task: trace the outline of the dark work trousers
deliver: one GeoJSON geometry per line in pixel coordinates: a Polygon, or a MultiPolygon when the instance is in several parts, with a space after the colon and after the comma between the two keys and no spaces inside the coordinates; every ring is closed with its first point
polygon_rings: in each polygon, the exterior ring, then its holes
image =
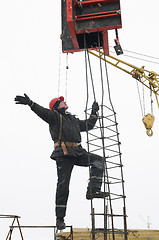
{"type": "Polygon", "coordinates": [[[88,167],[90,161],[90,178],[91,180],[88,185],[87,191],[90,191],[90,187],[92,187],[92,192],[99,191],[101,188],[103,175],[104,167],[103,159],[101,156],[94,154],[88,154],[87,152],[82,155],[77,157],[70,157],[68,156],[60,157],[56,160],[57,168],[57,173],[58,177],[56,193],[56,214],[57,218],[60,217],[65,217],[66,213],[67,202],[69,193],[69,186],[72,169],[73,169],[74,165],[88,167]]]}

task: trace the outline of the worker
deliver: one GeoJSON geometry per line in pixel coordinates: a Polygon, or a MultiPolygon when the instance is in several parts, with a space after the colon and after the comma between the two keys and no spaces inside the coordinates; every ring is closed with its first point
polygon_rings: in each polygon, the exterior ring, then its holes
{"type": "MultiPolygon", "coordinates": [[[[102,157],[95,154],[89,153],[81,146],[81,136],[80,132],[90,130],[94,127],[97,120],[97,113],[99,109],[98,103],[96,102],[93,103],[90,117],[86,120],[80,120],[73,115],[67,112],[68,107],[62,96],[57,98],[52,99],[49,104],[49,109],[45,108],[34,102],[25,94],[22,96],[16,96],[15,99],[16,104],[29,105],[32,111],[38,115],[42,119],[49,124],[49,128],[52,139],[54,142],[54,150],[50,158],[56,160],[58,180],[57,179],[56,200],[56,223],[57,229],[61,230],[66,227],[64,220],[66,213],[67,202],[69,193],[69,184],[72,170],[74,165],[88,167],[90,164],[90,179],[88,185],[86,196],[86,199],[101,198],[107,197],[109,194],[106,192],[102,192],[101,189],[104,167],[104,162],[102,157]]],[[[76,99],[73,100],[76,102],[76,99]]]]}

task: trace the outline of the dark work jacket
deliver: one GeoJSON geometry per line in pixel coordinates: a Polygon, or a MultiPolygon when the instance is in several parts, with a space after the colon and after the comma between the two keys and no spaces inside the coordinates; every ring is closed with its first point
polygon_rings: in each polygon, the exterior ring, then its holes
{"type": "MultiPolygon", "coordinates": [[[[97,120],[97,116],[95,115],[90,115],[90,117],[86,120],[80,120],[73,115],[69,113],[63,113],[62,116],[62,134],[61,141],[66,142],[70,142],[79,143],[81,142],[81,136],[80,132],[86,131],[87,129],[90,130],[93,128],[97,120]]],[[[39,117],[49,124],[49,128],[52,139],[55,143],[59,141],[60,123],[60,115],[61,113],[55,110],[51,111],[50,109],[45,108],[41,106],[36,103],[35,102],[31,108],[39,117]]],[[[77,147],[68,147],[67,145],[68,156],[78,156],[83,154],[87,151],[81,147],[80,143],[79,146],[77,147]]],[[[57,146],[51,155],[51,158],[56,160],[58,156],[59,157],[64,156],[61,146],[57,146]]]]}

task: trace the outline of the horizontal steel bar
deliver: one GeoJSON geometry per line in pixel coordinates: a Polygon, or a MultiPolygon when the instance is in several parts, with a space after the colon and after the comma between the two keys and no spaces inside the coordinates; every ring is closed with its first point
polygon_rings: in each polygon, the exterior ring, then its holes
{"type": "Polygon", "coordinates": [[[75,20],[76,22],[88,20],[91,20],[94,19],[92,20],[104,18],[115,17],[119,16],[118,12],[117,14],[116,11],[113,11],[113,13],[109,12],[105,12],[90,14],[80,15],[76,15],[76,19],[75,20]]]}
{"type": "Polygon", "coordinates": [[[80,2],[82,6],[86,6],[99,4],[110,3],[114,2],[118,2],[120,0],[85,0],[87,1],[82,1],[80,2]]]}
{"type": "MultiPolygon", "coordinates": [[[[57,228],[57,226],[10,226],[10,228],[57,228]]],[[[69,227],[71,228],[73,226],[66,226],[66,228],[69,227]]]]}
{"type": "Polygon", "coordinates": [[[5,215],[1,214],[0,217],[1,218],[20,218],[20,216],[14,215],[5,215]]]}
{"type": "Polygon", "coordinates": [[[123,231],[125,230],[118,229],[114,229],[114,231],[110,229],[104,230],[106,229],[98,228],[93,231],[92,229],[92,232],[97,233],[101,233],[99,232],[103,233],[112,234],[112,233],[117,234],[122,234],[120,235],[124,234],[128,234],[128,232],[123,231]]]}

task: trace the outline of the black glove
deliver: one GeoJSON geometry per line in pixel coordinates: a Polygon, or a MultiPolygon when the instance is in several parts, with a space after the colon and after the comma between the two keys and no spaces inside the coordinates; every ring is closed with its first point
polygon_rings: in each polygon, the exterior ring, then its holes
{"type": "Polygon", "coordinates": [[[99,106],[97,102],[95,100],[92,105],[92,110],[91,114],[96,115],[98,110],[99,110],[99,106]]]}
{"type": "Polygon", "coordinates": [[[25,96],[16,96],[14,100],[15,100],[16,104],[20,104],[27,105],[31,106],[33,102],[31,101],[29,97],[25,94],[23,95],[25,96]]]}

